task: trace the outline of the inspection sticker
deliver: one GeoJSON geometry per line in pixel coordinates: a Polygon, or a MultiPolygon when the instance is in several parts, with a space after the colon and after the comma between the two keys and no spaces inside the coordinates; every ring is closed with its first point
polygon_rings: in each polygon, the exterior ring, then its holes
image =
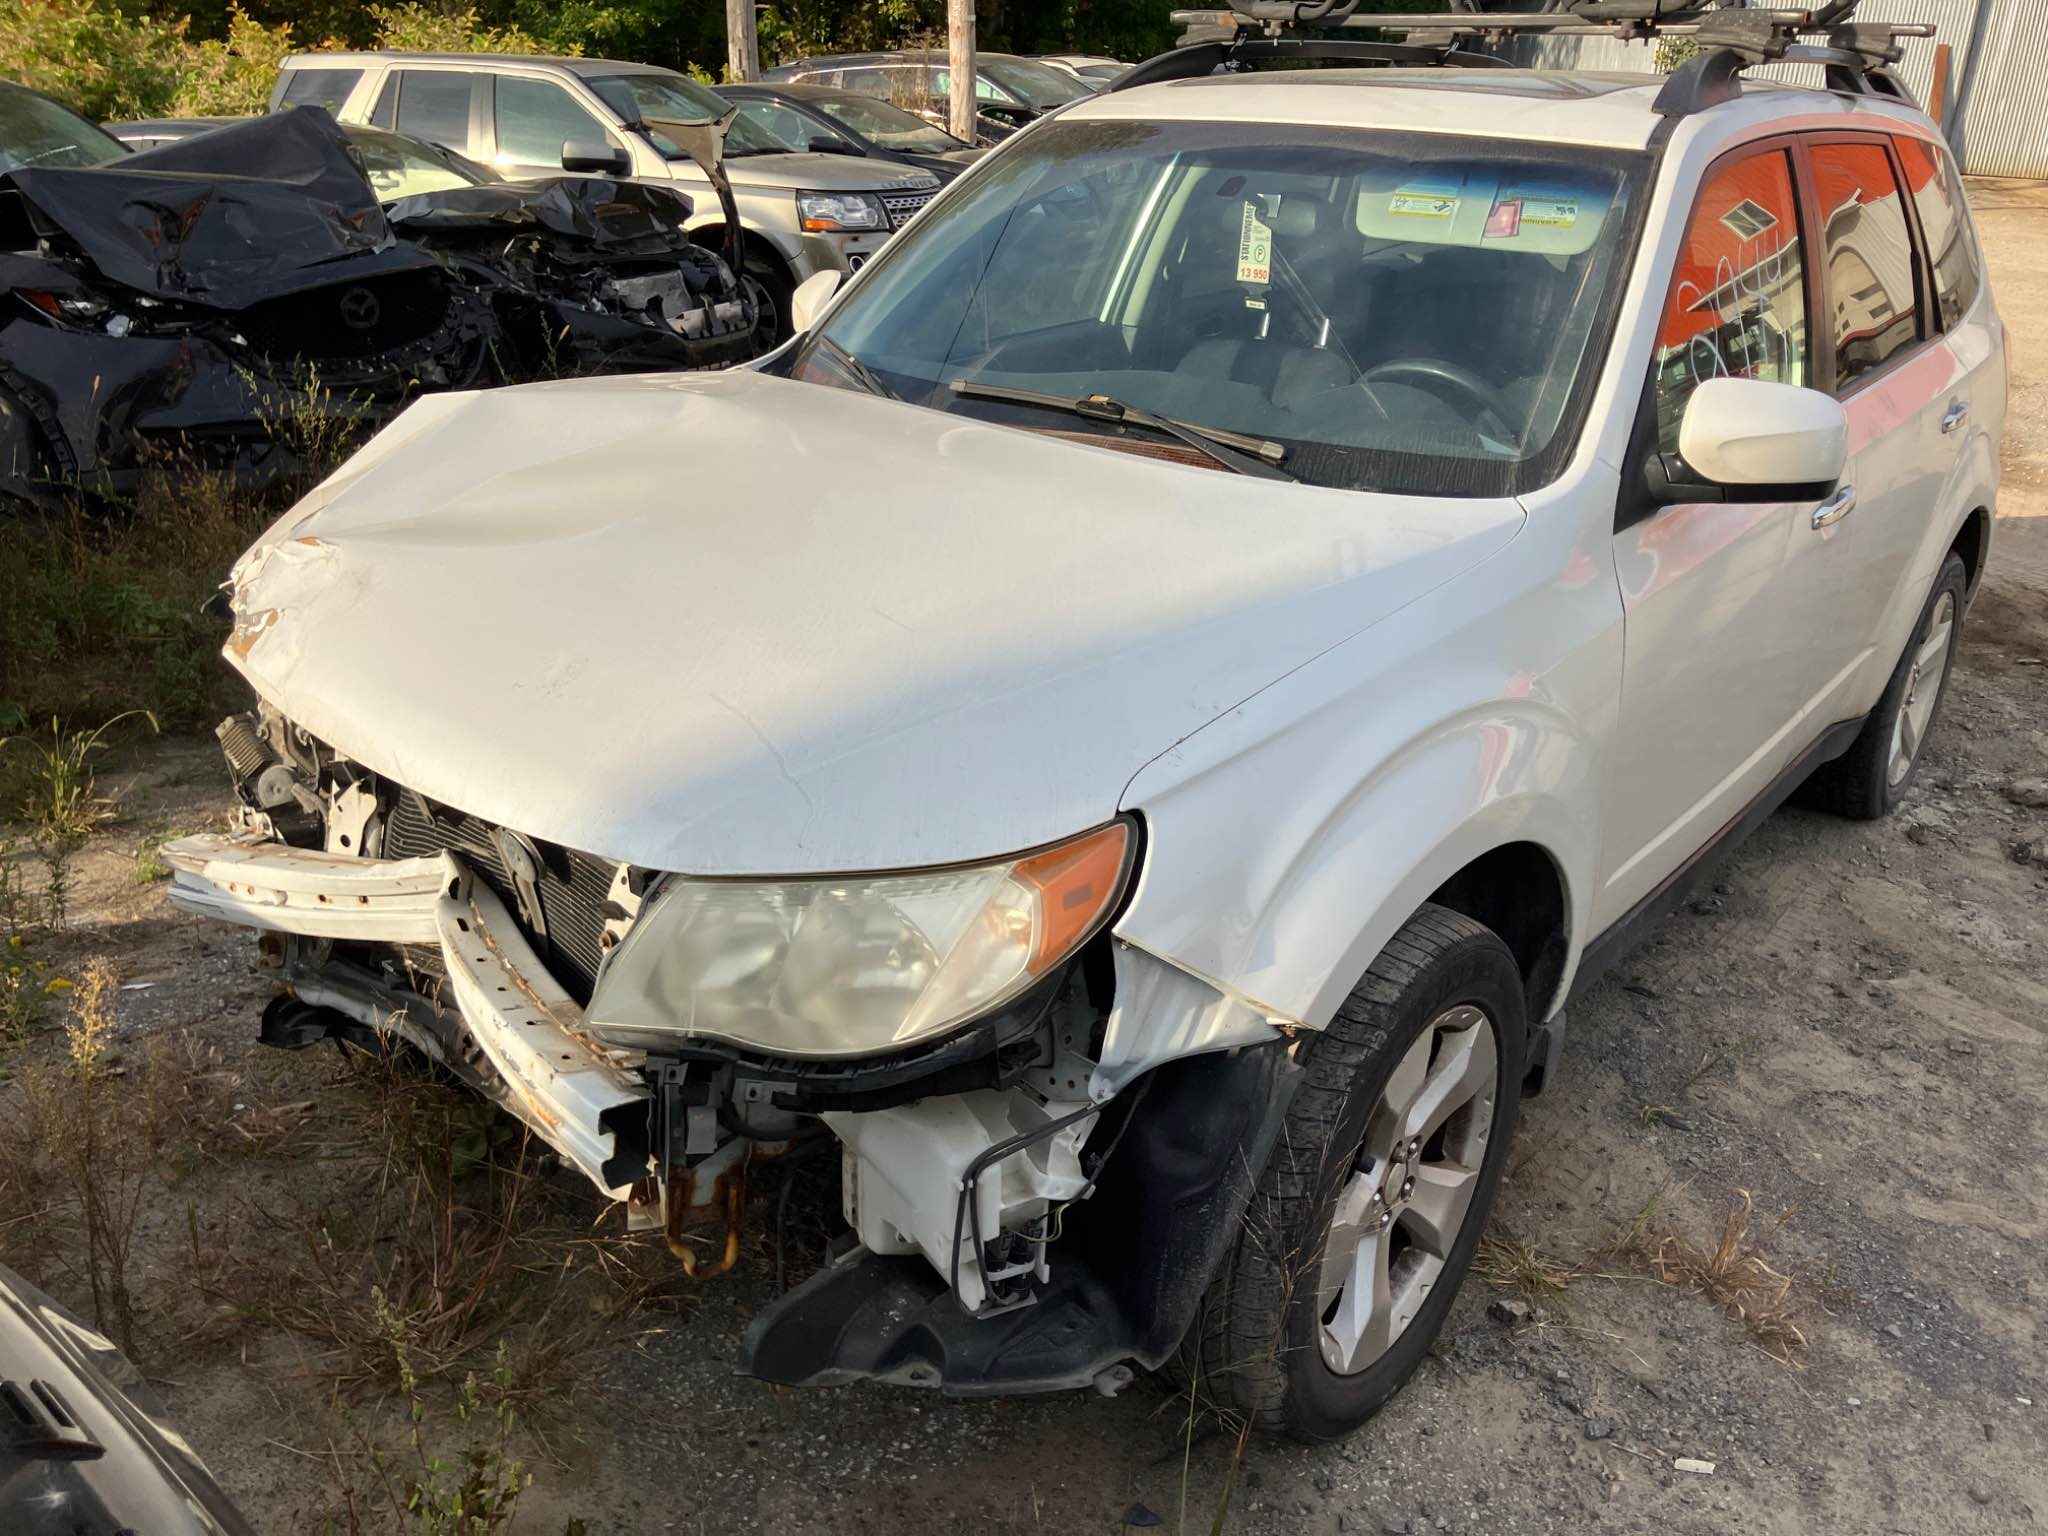
{"type": "Polygon", "coordinates": [[[1578,223],[1579,211],[1577,201],[1551,198],[1523,198],[1520,223],[1525,226],[1533,226],[1560,229],[1570,229],[1578,223]]]}
{"type": "Polygon", "coordinates": [[[1460,205],[1460,197],[1398,190],[1389,198],[1388,211],[1392,215],[1440,220],[1449,220],[1455,217],[1460,205]]]}
{"type": "Polygon", "coordinates": [[[1243,210],[1236,280],[1241,283],[1270,283],[1271,243],[1272,229],[1260,219],[1258,205],[1248,200],[1243,205],[1243,210]]]}

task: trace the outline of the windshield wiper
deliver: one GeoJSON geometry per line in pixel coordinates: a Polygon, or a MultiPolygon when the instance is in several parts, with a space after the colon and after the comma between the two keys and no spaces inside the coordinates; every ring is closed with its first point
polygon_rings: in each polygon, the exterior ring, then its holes
{"type": "Polygon", "coordinates": [[[815,339],[814,346],[825,352],[830,359],[866,391],[886,399],[896,400],[901,398],[863,362],[829,337],[821,335],[815,339]]]}
{"type": "Polygon", "coordinates": [[[1279,467],[1288,452],[1282,443],[1162,416],[1101,393],[1070,397],[981,383],[971,379],[955,379],[949,386],[955,395],[1031,405],[1057,410],[1113,425],[1128,425],[1153,430],[1177,439],[1230,470],[1258,477],[1294,481],[1297,477],[1279,467]]]}

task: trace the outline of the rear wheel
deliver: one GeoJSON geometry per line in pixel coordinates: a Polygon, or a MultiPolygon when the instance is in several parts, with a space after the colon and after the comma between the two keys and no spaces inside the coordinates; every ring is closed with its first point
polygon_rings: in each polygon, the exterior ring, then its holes
{"type": "Polygon", "coordinates": [[[1800,803],[1855,819],[1878,819],[1894,809],[1917,772],[1940,709],[1959,644],[1969,576],[1961,558],[1951,553],[1945,561],[1915,629],[1881,699],[1848,751],[1840,758],[1819,768],[1800,790],[1800,803]]]}
{"type": "Polygon", "coordinates": [[[1517,1110],[1526,1034],[1523,982],[1512,953],[1489,929],[1448,909],[1425,905],[1382,952],[1331,1023],[1305,1048],[1308,1073],[1253,1199],[1243,1234],[1217,1274],[1181,1361],[1211,1399],[1269,1431],[1314,1443],[1342,1437],[1366,1421],[1413,1373],[1445,1320],[1491,1209],[1517,1110]]]}

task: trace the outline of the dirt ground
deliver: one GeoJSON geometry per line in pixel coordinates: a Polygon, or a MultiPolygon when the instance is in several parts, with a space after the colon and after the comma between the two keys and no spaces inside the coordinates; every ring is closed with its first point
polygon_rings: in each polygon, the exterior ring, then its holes
{"type": "MultiPolygon", "coordinates": [[[[2048,266],[2048,189],[1980,183],[1975,189],[2001,307],[2012,329],[2014,394],[1996,548],[1926,767],[1902,814],[1871,827],[1788,809],[1768,824],[1662,934],[1575,1010],[1561,1078],[1526,1110],[1495,1227],[1572,1274],[1516,1328],[1489,1313],[1510,1292],[1470,1283],[1435,1354],[1403,1395],[1349,1444],[1317,1450],[1252,1442],[1221,1509],[1237,1447],[1163,1389],[971,1405],[882,1388],[783,1394],[729,1374],[747,1316],[774,1295],[773,1266],[756,1261],[559,1381],[516,1531],[557,1533],[575,1516],[592,1532],[1112,1531],[1126,1525],[1249,1532],[2015,1532],[2048,1525],[2048,809],[2014,800],[2015,781],[2048,773],[2048,266]],[[1604,1252],[1632,1226],[1712,1244],[1739,1190],[1755,1204],[1751,1236],[1773,1268],[1795,1278],[1792,1318],[1806,1338],[1803,1366],[1783,1364],[1711,1301],[1604,1252]],[[1713,1463],[1709,1473],[1674,1470],[1676,1457],[1713,1463]]],[[[196,1028],[258,1092],[314,1097],[334,1070],[254,1046],[255,1013],[268,989],[243,938],[178,916],[133,872],[144,838],[207,825],[226,805],[211,743],[176,742],[121,776],[122,818],[82,856],[73,922],[48,956],[59,968],[104,953],[137,988],[118,995],[122,1038],[196,1028]]],[[[330,1482],[317,1454],[326,1386],[291,1350],[249,1336],[154,1358],[173,1417],[264,1531],[319,1530],[330,1482]]],[[[182,1271],[143,1266],[167,1287],[182,1271]]]]}

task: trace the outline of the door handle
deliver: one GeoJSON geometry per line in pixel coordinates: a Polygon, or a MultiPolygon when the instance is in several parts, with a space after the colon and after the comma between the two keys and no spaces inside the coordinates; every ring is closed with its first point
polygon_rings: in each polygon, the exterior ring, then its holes
{"type": "Polygon", "coordinates": [[[1818,505],[1812,513],[1811,526],[1816,530],[1832,526],[1847,517],[1857,507],[1856,489],[1850,485],[1843,485],[1832,495],[1818,505]]]}
{"type": "Polygon", "coordinates": [[[1970,407],[1967,401],[1958,399],[1950,404],[1941,421],[1941,430],[1943,434],[1950,434],[1958,430],[1967,422],[1970,412],[1970,407]]]}

